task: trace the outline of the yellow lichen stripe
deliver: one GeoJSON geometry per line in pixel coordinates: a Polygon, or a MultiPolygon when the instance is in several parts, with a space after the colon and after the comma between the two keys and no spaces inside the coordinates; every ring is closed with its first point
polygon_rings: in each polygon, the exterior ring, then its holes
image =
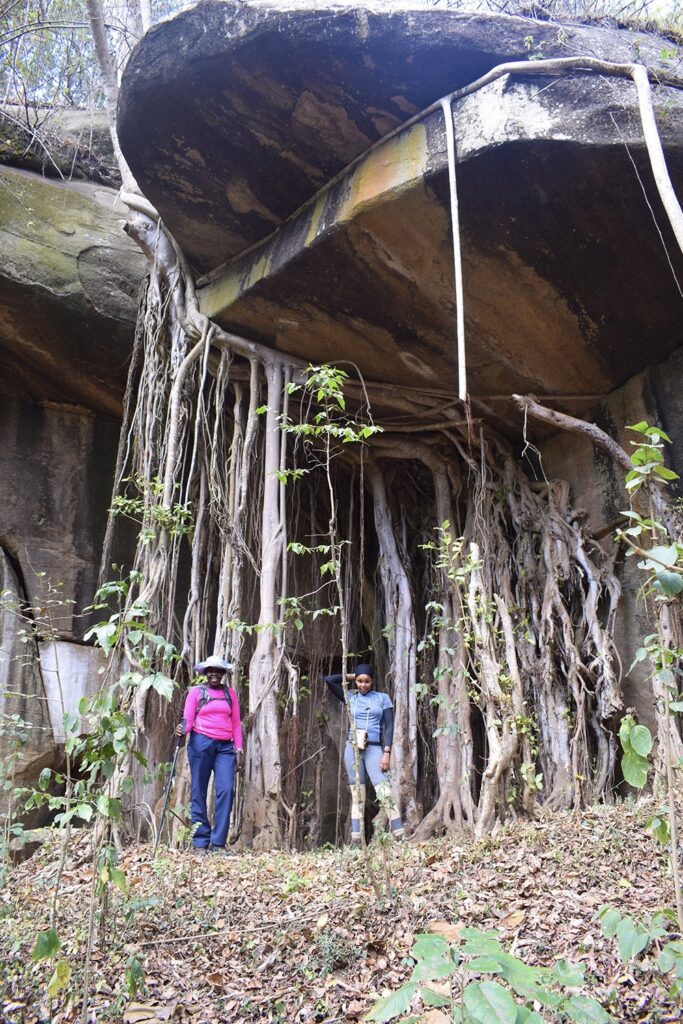
{"type": "Polygon", "coordinates": [[[417,123],[409,131],[398,135],[372,152],[359,164],[350,177],[348,193],[337,215],[337,221],[343,223],[353,218],[363,209],[376,203],[378,199],[385,201],[390,199],[392,193],[397,193],[408,187],[414,186],[415,181],[423,178],[427,163],[427,147],[425,126],[417,123]]]}
{"type": "MultiPolygon", "coordinates": [[[[425,174],[428,154],[425,127],[421,124],[417,124],[408,131],[397,136],[367,155],[349,176],[344,197],[336,210],[333,223],[323,216],[330,201],[330,192],[325,192],[317,198],[314,205],[301,213],[300,217],[311,217],[304,245],[307,249],[337,225],[347,223],[365,209],[389,200],[406,188],[412,188],[425,174]]],[[[201,311],[211,318],[228,308],[257,284],[268,277],[271,270],[272,240],[262,255],[252,254],[246,266],[239,262],[201,290],[199,295],[201,311]]],[[[291,252],[292,257],[299,256],[301,249],[291,252]]]]}
{"type": "Polygon", "coordinates": [[[307,247],[313,243],[317,235],[321,220],[327,203],[328,192],[322,194],[316,202],[311,215],[311,220],[304,245],[307,247]]]}
{"type": "Polygon", "coordinates": [[[210,317],[214,316],[233,305],[243,294],[247,293],[261,280],[269,277],[272,252],[270,248],[260,255],[254,253],[246,267],[240,263],[228,269],[220,276],[199,291],[199,302],[201,312],[210,317]]]}
{"type": "Polygon", "coordinates": [[[259,281],[268,277],[270,272],[270,265],[273,251],[269,250],[257,258],[247,272],[240,291],[247,292],[259,281]]]}

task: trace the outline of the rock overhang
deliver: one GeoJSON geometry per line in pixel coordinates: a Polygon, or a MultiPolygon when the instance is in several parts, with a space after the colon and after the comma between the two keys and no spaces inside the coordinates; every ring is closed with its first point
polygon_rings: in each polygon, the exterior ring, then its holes
{"type": "Polygon", "coordinates": [[[144,275],[144,257],[122,230],[122,214],[114,211],[116,193],[106,188],[83,183],[56,182],[29,172],[4,167],[0,169],[0,241],[3,257],[0,273],[0,391],[12,398],[57,403],[118,417],[131,349],[139,287],[144,275]]]}
{"type": "MultiPolygon", "coordinates": [[[[309,360],[349,358],[374,380],[450,388],[454,386],[453,295],[443,119],[439,113],[376,148],[327,190],[323,183],[393,126],[392,98],[400,97],[401,118],[504,60],[520,56],[531,34],[544,56],[566,53],[566,30],[507,17],[470,18],[428,10],[369,11],[341,4],[331,11],[208,3],[150,33],[134,57],[123,86],[120,137],[143,187],[198,267],[215,266],[226,252],[229,263],[208,276],[201,291],[202,308],[224,325],[309,360]],[[149,136],[151,104],[162,87],[169,98],[183,81],[184,98],[149,136]],[[177,40],[175,71],[163,55],[177,40]],[[237,123],[241,134],[232,147],[226,142],[237,123]],[[308,116],[327,105],[328,120],[308,116]],[[307,117],[315,129],[308,139],[303,131],[307,117]],[[219,161],[211,159],[219,142],[225,146],[219,161]],[[419,53],[420,74],[410,78],[419,53]],[[328,129],[338,123],[338,140],[328,129]]],[[[481,396],[518,390],[585,394],[587,404],[681,344],[680,291],[683,267],[654,192],[631,83],[577,74],[563,80],[502,79],[455,105],[471,391],[481,396]],[[668,256],[654,226],[648,202],[659,220],[668,256]]],[[[659,122],[675,184],[683,184],[683,96],[671,87],[654,87],[659,122]]],[[[623,32],[575,29],[574,47],[587,46],[605,58],[627,59],[634,39],[623,32]]],[[[661,46],[646,37],[640,44],[641,59],[658,60],[661,46]]]]}

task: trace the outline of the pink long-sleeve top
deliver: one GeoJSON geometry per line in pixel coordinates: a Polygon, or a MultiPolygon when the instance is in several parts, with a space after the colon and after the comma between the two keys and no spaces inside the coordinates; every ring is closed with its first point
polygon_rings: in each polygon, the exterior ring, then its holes
{"type": "Polygon", "coordinates": [[[184,707],[185,733],[196,732],[213,739],[234,741],[236,750],[242,750],[243,746],[240,711],[237,695],[234,689],[228,688],[231,704],[226,700],[223,689],[206,687],[209,699],[199,711],[197,710],[202,696],[202,687],[196,685],[188,692],[184,707]]]}

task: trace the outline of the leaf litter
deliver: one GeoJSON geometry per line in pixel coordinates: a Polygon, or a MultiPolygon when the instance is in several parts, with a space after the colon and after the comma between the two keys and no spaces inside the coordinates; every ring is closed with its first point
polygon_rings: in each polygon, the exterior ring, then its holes
{"type": "MultiPolygon", "coordinates": [[[[626,914],[643,916],[674,904],[666,854],[644,826],[655,805],[645,803],[598,807],[579,814],[547,814],[532,822],[512,821],[478,844],[462,833],[418,844],[371,845],[379,876],[384,877],[386,859],[393,892],[378,902],[359,855],[348,848],[302,853],[245,853],[234,858],[198,857],[191,852],[163,850],[152,864],[148,844],[126,848],[119,864],[128,879],[125,894],[109,887],[104,905],[99,900],[91,968],[90,1020],[145,1024],[171,1021],[186,1024],[315,1024],[361,1020],[377,1000],[407,981],[414,963],[409,956],[416,934],[430,932],[455,943],[466,926],[497,931],[507,949],[530,965],[548,967],[562,959],[585,965],[586,988],[618,1021],[662,1023],[682,1020],[681,1009],[667,994],[669,980],[656,969],[656,950],[622,963],[615,938],[604,938],[595,914],[607,903],[626,914]]],[[[49,928],[49,911],[59,852],[56,840],[12,871],[8,884],[0,893],[0,1020],[5,1024],[66,1024],[81,1020],[81,995],[92,873],[88,858],[91,834],[84,829],[71,844],[64,869],[55,926],[60,942],[58,957],[72,968],[65,986],[50,999],[47,992],[55,961],[31,959],[38,933],[49,928]]],[[[412,1020],[435,1024],[451,1019],[445,1011],[418,1004],[412,1020]]]]}

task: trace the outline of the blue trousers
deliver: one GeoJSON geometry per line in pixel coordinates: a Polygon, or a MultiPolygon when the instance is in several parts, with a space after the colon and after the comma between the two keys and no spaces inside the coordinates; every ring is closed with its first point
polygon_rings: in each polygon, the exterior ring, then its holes
{"type": "Polygon", "coordinates": [[[354,752],[351,742],[347,741],[344,752],[344,762],[352,792],[351,826],[352,832],[352,841],[360,839],[361,823],[364,814],[365,788],[368,775],[372,782],[378,798],[389,818],[391,831],[394,836],[403,838],[404,829],[399,810],[394,800],[387,774],[382,771],[380,765],[384,751],[380,745],[373,744],[358,752],[359,760],[359,781],[361,788],[361,807],[356,806],[355,784],[356,780],[354,752]]]}
{"type": "Polygon", "coordinates": [[[235,764],[236,758],[233,741],[212,739],[192,731],[188,743],[188,756],[191,772],[191,817],[194,826],[193,847],[204,848],[209,846],[224,847],[227,839],[233,800],[235,764]],[[214,775],[215,798],[214,821],[212,828],[207,811],[207,794],[212,771],[214,775]]]}

